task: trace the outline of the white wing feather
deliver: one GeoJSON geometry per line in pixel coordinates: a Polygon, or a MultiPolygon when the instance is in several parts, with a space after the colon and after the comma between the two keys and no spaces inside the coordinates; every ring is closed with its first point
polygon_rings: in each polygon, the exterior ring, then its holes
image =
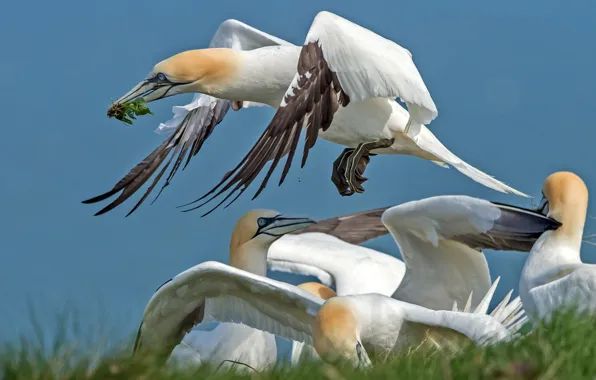
{"type": "Polygon", "coordinates": [[[326,285],[335,287],[338,295],[377,293],[390,296],[397,288],[405,272],[405,266],[403,262],[392,256],[371,249],[348,243],[336,237],[322,233],[306,233],[298,235],[286,235],[273,243],[268,252],[267,262],[272,270],[304,275],[310,275],[318,277],[320,281],[326,285]]]}
{"type": "Polygon", "coordinates": [[[393,297],[433,309],[451,310],[455,300],[458,305],[465,305],[469,296],[473,292],[471,307],[476,308],[482,298],[489,290],[491,283],[489,268],[483,253],[471,248],[465,244],[449,239],[453,236],[486,232],[492,228],[494,219],[500,217],[500,210],[488,201],[464,196],[440,196],[406,203],[390,208],[383,213],[382,220],[392,235],[408,268],[400,286],[393,297]]]}
{"type": "Polygon", "coordinates": [[[398,96],[406,103],[414,121],[421,124],[430,123],[438,114],[437,109],[423,80],[408,51],[396,43],[378,35],[371,31],[350,21],[329,12],[324,11],[317,14],[306,37],[306,43],[317,42],[321,47],[323,55],[331,70],[336,72],[341,85],[352,101],[361,101],[365,99],[384,97],[394,99],[398,96]]]}
{"type": "Polygon", "coordinates": [[[181,338],[178,333],[182,321],[201,304],[205,304],[205,315],[204,322],[212,321],[242,323],[254,328],[289,339],[311,342],[311,324],[324,300],[292,285],[263,277],[216,262],[206,262],[188,269],[178,275],[158,289],[149,302],[145,310],[138,337],[139,347],[147,347],[151,349],[178,344],[181,338]]]}

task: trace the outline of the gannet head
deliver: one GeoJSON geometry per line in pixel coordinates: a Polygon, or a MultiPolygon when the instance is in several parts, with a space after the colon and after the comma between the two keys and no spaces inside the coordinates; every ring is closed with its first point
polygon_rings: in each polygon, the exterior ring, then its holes
{"type": "Polygon", "coordinates": [[[315,223],[313,219],[301,217],[295,217],[285,216],[274,210],[251,210],[243,215],[237,222],[232,233],[230,244],[230,262],[232,266],[259,274],[264,275],[263,270],[266,272],[266,253],[272,243],[284,235],[299,230],[315,223]],[[262,256],[259,258],[255,257],[258,255],[262,256]],[[260,269],[250,269],[256,267],[260,269]]]}
{"type": "Polygon", "coordinates": [[[585,184],[581,178],[575,174],[570,172],[556,172],[547,177],[543,184],[542,190],[543,196],[541,203],[538,210],[543,214],[556,220],[562,223],[562,226],[557,230],[557,234],[561,236],[567,235],[570,237],[582,234],[587,212],[588,200],[588,190],[585,184]]]}
{"type": "Polygon", "coordinates": [[[370,367],[372,364],[359,338],[360,330],[360,326],[357,318],[349,303],[342,297],[334,297],[326,301],[318,312],[313,328],[313,342],[316,351],[323,360],[332,363],[346,361],[357,367],[370,367]]]}
{"type": "Polygon", "coordinates": [[[333,290],[326,286],[322,284],[315,282],[307,282],[298,285],[298,289],[299,288],[308,292],[309,293],[325,300],[327,300],[338,295],[333,291],[333,290]]]}
{"type": "Polygon", "coordinates": [[[231,49],[221,48],[210,48],[185,51],[157,63],[147,77],[119,99],[115,103],[123,103],[141,97],[148,102],[183,93],[196,92],[208,94],[217,88],[224,86],[233,80],[238,68],[238,54],[231,49]]]}

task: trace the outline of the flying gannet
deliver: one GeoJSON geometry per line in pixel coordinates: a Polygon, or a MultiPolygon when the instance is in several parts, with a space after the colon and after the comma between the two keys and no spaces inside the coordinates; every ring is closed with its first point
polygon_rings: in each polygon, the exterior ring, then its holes
{"type": "MultiPolygon", "coordinates": [[[[147,102],[182,93],[195,92],[216,98],[232,100],[238,109],[247,101],[265,104],[277,109],[272,120],[255,145],[236,168],[227,173],[217,186],[192,204],[210,196],[201,206],[230,190],[219,206],[236,193],[234,200],[252,183],[269,160],[273,162],[255,197],[261,193],[281,158],[288,155],[279,184],[284,181],[296,150],[302,128],[307,129],[302,161],[302,167],[318,136],[347,147],[333,164],[332,179],[342,196],[364,191],[361,185],[366,179],[362,176],[372,154],[406,154],[432,161],[442,166],[452,166],[471,179],[497,191],[525,195],[471,166],[450,152],[424,125],[437,116],[437,109],[407,49],[341,17],[328,12],[320,12],[314,19],[303,46],[296,46],[269,39],[267,46],[246,50],[230,48],[213,48],[185,51],[158,63],[144,80],[119,99],[119,103],[142,97],[147,102]],[[397,96],[407,104],[409,113],[395,101],[397,96]]],[[[196,153],[215,125],[203,129],[201,122],[194,122],[192,112],[187,114],[174,133],[156,150],[133,169],[109,191],[83,202],[92,203],[102,201],[122,191],[118,198],[97,213],[105,213],[123,202],[140,188],[154,173],[173,148],[179,156],[164,186],[169,183],[186,153],[190,151],[189,157],[196,153]]],[[[131,213],[145,200],[165,171],[164,167],[131,213]]]]}

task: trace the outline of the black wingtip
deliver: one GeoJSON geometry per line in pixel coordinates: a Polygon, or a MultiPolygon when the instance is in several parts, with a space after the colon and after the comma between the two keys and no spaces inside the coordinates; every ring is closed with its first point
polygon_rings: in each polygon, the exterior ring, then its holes
{"type": "Polygon", "coordinates": [[[82,201],[81,203],[86,204],[91,204],[100,202],[108,198],[109,198],[118,192],[119,191],[115,191],[115,193],[112,189],[111,191],[107,192],[91,198],[82,201]]]}

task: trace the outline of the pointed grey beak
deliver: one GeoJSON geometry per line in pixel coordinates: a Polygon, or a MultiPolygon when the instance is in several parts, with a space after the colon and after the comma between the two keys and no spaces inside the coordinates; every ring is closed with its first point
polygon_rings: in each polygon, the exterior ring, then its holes
{"type": "Polygon", "coordinates": [[[529,252],[538,238],[545,232],[559,228],[562,224],[556,220],[546,216],[537,211],[499,203],[491,202],[501,211],[501,215],[495,220],[492,228],[484,233],[463,235],[453,237],[453,239],[461,242],[475,249],[486,249],[529,252]]]}
{"type": "Polygon", "coordinates": [[[136,99],[142,96],[146,103],[166,97],[167,97],[168,93],[174,85],[173,83],[159,83],[151,79],[146,79],[138,84],[132,89],[120,98],[118,99],[116,103],[121,104],[136,99]]]}
{"type": "Polygon", "coordinates": [[[291,217],[286,217],[282,215],[270,218],[262,218],[267,221],[258,227],[259,228],[255,235],[263,234],[280,237],[284,235],[301,229],[316,223],[318,223],[314,220],[309,218],[291,217]]]}

